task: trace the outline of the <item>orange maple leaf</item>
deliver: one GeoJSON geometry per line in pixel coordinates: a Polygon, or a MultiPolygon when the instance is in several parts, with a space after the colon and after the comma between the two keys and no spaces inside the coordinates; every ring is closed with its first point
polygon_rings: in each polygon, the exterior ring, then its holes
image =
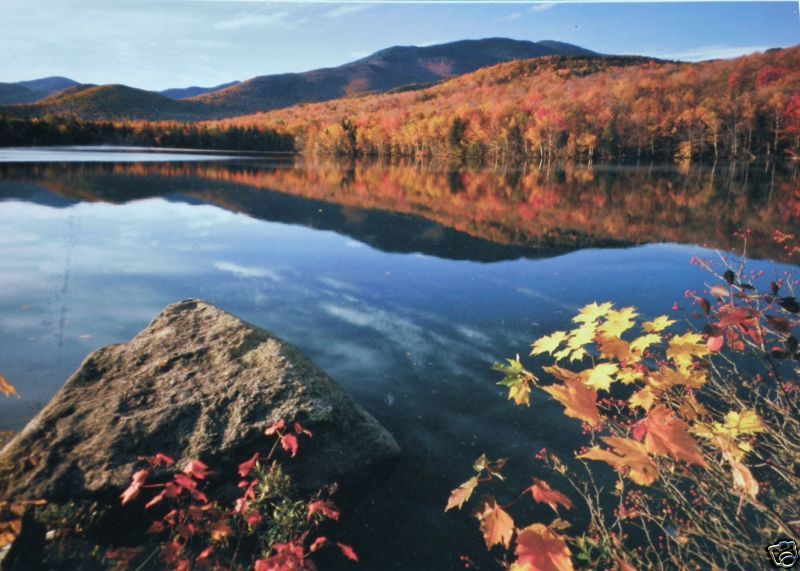
{"type": "Polygon", "coordinates": [[[652,484],[658,477],[658,466],[649,456],[644,444],[632,439],[617,437],[603,437],[602,440],[612,447],[612,451],[602,449],[596,446],[592,448],[585,453],[576,457],[594,460],[603,461],[618,469],[629,469],[628,475],[635,483],[645,486],[652,484]]]}
{"type": "Polygon", "coordinates": [[[561,382],[565,382],[569,380],[581,378],[581,374],[573,372],[567,369],[565,369],[557,365],[549,366],[542,367],[544,371],[552,375],[561,382]]]}
{"type": "Polygon", "coordinates": [[[455,508],[461,508],[466,501],[468,501],[478,484],[478,477],[472,477],[457,488],[453,490],[448,501],[445,511],[455,508]]]}
{"type": "Polygon", "coordinates": [[[515,550],[517,559],[511,567],[511,571],[570,571],[574,569],[572,564],[570,551],[564,539],[545,525],[536,523],[526,528],[520,532],[515,550]]]}
{"type": "Polygon", "coordinates": [[[496,504],[494,500],[485,502],[483,510],[477,516],[488,549],[498,544],[502,545],[507,549],[510,545],[511,539],[515,529],[515,525],[513,520],[509,514],[496,504]]]}
{"type": "Polygon", "coordinates": [[[13,396],[18,397],[16,390],[4,376],[0,373],[0,393],[2,393],[6,396],[13,396]]]}
{"type": "Polygon", "coordinates": [[[4,548],[14,543],[14,542],[21,531],[22,525],[22,520],[19,518],[18,518],[0,523],[0,549],[4,548]]]}
{"type": "Polygon", "coordinates": [[[558,512],[557,505],[561,505],[568,509],[572,509],[573,505],[569,498],[561,492],[552,489],[547,482],[537,479],[529,489],[532,493],[534,500],[539,503],[547,503],[554,511],[558,512]]]}
{"type": "Polygon", "coordinates": [[[597,392],[587,387],[577,376],[564,381],[563,385],[553,385],[541,388],[547,392],[555,399],[565,406],[564,414],[570,417],[578,419],[585,422],[593,427],[600,426],[600,414],[596,404],[597,398],[597,392]]]}
{"type": "Polygon", "coordinates": [[[629,343],[619,338],[599,335],[596,340],[601,356],[606,359],[615,359],[620,362],[624,362],[627,360],[630,353],[630,347],[629,343]]]}
{"type": "Polygon", "coordinates": [[[659,455],[672,457],[676,460],[698,465],[705,468],[708,466],[696,441],[688,432],[689,426],[675,415],[673,411],[661,403],[651,410],[646,419],[642,421],[641,426],[646,430],[645,441],[645,447],[648,452],[659,455]]]}

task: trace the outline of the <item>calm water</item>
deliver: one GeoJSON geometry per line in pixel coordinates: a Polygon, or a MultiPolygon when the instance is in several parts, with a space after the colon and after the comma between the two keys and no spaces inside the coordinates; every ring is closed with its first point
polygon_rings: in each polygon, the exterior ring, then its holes
{"type": "MultiPolygon", "coordinates": [[[[471,463],[481,452],[510,457],[518,475],[534,472],[533,452],[544,446],[556,451],[573,450],[581,430],[562,416],[559,408],[538,400],[532,410],[517,409],[507,401],[490,366],[493,361],[526,351],[532,338],[566,326],[578,307],[598,299],[638,306],[648,318],[668,311],[687,289],[702,289],[706,276],[688,263],[691,256],[717,255],[695,244],[732,248],[734,231],[743,225],[753,228],[750,250],[762,258],[781,258],[769,239],[771,229],[796,230],[800,227],[800,198],[796,171],[738,167],[677,171],[672,167],[458,171],[448,167],[291,165],[247,159],[221,161],[154,154],[119,155],[102,152],[102,162],[87,162],[86,154],[61,150],[56,154],[19,150],[0,170],[0,370],[20,389],[21,401],[0,401],[0,429],[18,429],[43,406],[90,350],[130,339],[168,304],[187,297],[204,298],[294,343],[331,375],[396,436],[405,454],[389,480],[364,493],[363,501],[344,516],[339,537],[355,545],[366,569],[456,569],[461,552],[486,562],[477,522],[467,514],[442,514],[449,491],[469,476],[471,463]]],[[[753,264],[772,274],[793,268],[761,260],[753,264]]],[[[512,483],[520,488],[528,483],[527,476],[512,483]]]]}

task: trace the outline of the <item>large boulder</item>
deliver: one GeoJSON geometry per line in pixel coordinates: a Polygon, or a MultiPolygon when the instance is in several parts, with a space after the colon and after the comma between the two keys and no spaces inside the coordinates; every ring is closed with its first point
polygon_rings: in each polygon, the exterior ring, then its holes
{"type": "Polygon", "coordinates": [[[311,439],[302,438],[298,457],[286,462],[300,487],[311,488],[364,473],[396,457],[400,450],[390,434],[318,367],[294,347],[272,335],[208,303],[197,300],[187,300],[167,307],[149,326],[128,343],[104,347],[90,354],[54,398],[0,453],[0,499],[43,498],[54,501],[116,497],[129,482],[140,456],[162,452],[182,462],[199,458],[220,474],[236,479],[236,467],[258,450],[268,451],[272,443],[263,430],[280,419],[297,420],[314,433],[311,439]]]}

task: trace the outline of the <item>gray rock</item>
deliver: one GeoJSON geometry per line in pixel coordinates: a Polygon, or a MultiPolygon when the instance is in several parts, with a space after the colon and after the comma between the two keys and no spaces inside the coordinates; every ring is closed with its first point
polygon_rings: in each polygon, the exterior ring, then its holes
{"type": "Polygon", "coordinates": [[[104,347],[90,354],[54,398],[0,453],[0,498],[42,498],[57,501],[118,495],[129,482],[139,456],[163,452],[181,462],[200,458],[218,474],[235,481],[237,466],[258,450],[267,452],[273,442],[263,434],[265,428],[281,418],[298,421],[314,433],[313,438],[302,438],[297,458],[284,462],[302,488],[315,488],[327,482],[348,480],[398,456],[400,450],[391,435],[319,368],[290,344],[208,303],[197,300],[187,300],[167,307],[149,326],[128,343],[104,347]]]}

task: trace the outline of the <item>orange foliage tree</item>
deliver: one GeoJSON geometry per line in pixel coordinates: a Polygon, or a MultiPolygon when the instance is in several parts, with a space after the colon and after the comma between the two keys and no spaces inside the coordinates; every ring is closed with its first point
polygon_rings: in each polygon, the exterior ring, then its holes
{"type": "Polygon", "coordinates": [[[426,89],[315,103],[212,123],[223,126],[268,126],[286,130],[295,137],[298,148],[309,154],[343,154],[341,121],[352,120],[358,129],[358,154],[390,156],[477,156],[500,160],[518,157],[591,159],[617,157],[670,158],[780,156],[798,153],[797,95],[800,90],[800,46],[727,60],[688,64],[629,57],[550,57],[506,63],[465,75],[426,89]]]}

